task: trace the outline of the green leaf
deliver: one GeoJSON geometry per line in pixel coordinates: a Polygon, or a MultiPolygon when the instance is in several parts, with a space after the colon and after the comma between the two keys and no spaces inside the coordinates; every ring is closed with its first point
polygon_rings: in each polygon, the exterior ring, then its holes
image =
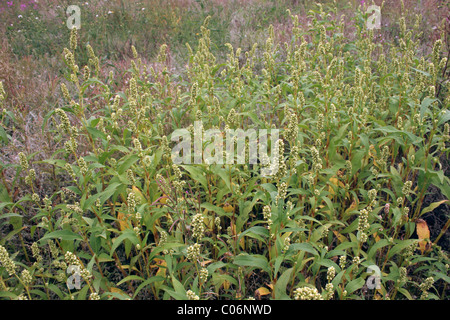
{"type": "Polygon", "coordinates": [[[78,291],[77,301],[78,300],[86,300],[87,293],[89,289],[89,287],[90,286],[86,285],[82,287],[80,291],[78,291]]]}
{"type": "Polygon", "coordinates": [[[252,267],[260,268],[270,274],[270,270],[269,265],[265,256],[260,255],[256,254],[252,255],[246,254],[241,254],[237,256],[236,256],[234,260],[234,264],[241,266],[245,266],[252,267]]]}
{"type": "Polygon", "coordinates": [[[47,125],[48,120],[55,112],[56,106],[55,108],[51,108],[49,112],[45,115],[43,119],[41,128],[41,132],[44,133],[45,128],[47,125]]]}
{"type": "Polygon", "coordinates": [[[8,241],[15,235],[19,233],[27,227],[23,227],[21,228],[12,230],[12,231],[5,236],[1,237],[0,240],[0,244],[4,245],[7,241],[8,241]]]}
{"type": "Polygon", "coordinates": [[[334,208],[332,201],[328,197],[325,196],[321,197],[323,201],[325,201],[327,205],[327,206],[330,210],[330,216],[333,217],[335,213],[334,208]]]}
{"type": "Polygon", "coordinates": [[[173,298],[177,300],[187,300],[186,291],[184,287],[176,278],[172,276],[172,283],[175,290],[175,291],[165,286],[160,287],[165,291],[173,298]]]}
{"type": "Polygon", "coordinates": [[[236,279],[235,279],[231,276],[227,274],[212,273],[212,282],[217,289],[223,285],[226,281],[233,285],[238,286],[238,283],[236,279]]]}
{"type": "Polygon", "coordinates": [[[83,197],[80,204],[82,210],[85,211],[89,209],[95,202],[95,201],[101,197],[102,197],[102,192],[100,192],[93,195],[89,195],[86,200],[84,197],[83,197]]]}
{"type": "Polygon", "coordinates": [[[101,131],[95,128],[91,127],[86,127],[86,129],[92,137],[94,140],[99,138],[105,140],[106,140],[106,135],[101,131]]]}
{"type": "Polygon", "coordinates": [[[123,292],[106,292],[105,294],[108,296],[113,297],[120,300],[130,300],[130,296],[123,292]]]}
{"type": "Polygon", "coordinates": [[[409,239],[407,240],[399,240],[399,242],[391,248],[389,252],[388,259],[392,257],[397,253],[415,243],[419,240],[415,239],[409,239]]]}
{"type": "MultiPolygon", "coordinates": [[[[98,199],[99,197],[100,201],[102,204],[114,194],[119,187],[119,186],[123,185],[122,183],[118,182],[113,182],[103,191],[99,194],[98,199]]],[[[88,199],[87,201],[86,199],[87,205],[85,203],[85,206],[89,205],[88,199]]]]}
{"type": "Polygon", "coordinates": [[[445,123],[449,121],[450,121],[450,110],[446,110],[441,117],[440,117],[437,125],[440,126],[440,125],[445,123]]]}
{"type": "Polygon", "coordinates": [[[30,289],[30,294],[32,294],[32,296],[39,296],[39,299],[34,298],[37,300],[47,300],[47,295],[44,291],[37,289],[32,289],[31,291],[30,289]]]}
{"type": "Polygon", "coordinates": [[[368,260],[371,260],[376,253],[376,251],[385,246],[389,245],[389,241],[385,239],[381,239],[372,246],[368,252],[368,260]]]}
{"type": "Polygon", "coordinates": [[[330,259],[318,259],[316,262],[317,265],[320,265],[329,268],[329,267],[333,267],[337,270],[339,270],[340,269],[338,265],[330,259]]]}
{"type": "Polygon", "coordinates": [[[255,124],[261,127],[265,125],[264,124],[255,112],[243,112],[239,114],[250,118],[254,124],[255,124]]]}
{"type": "Polygon", "coordinates": [[[446,282],[450,284],[450,277],[445,274],[441,272],[433,271],[435,272],[431,272],[434,274],[434,277],[433,277],[435,280],[436,281],[440,279],[442,279],[446,282]]]}
{"type": "Polygon", "coordinates": [[[17,295],[11,292],[5,291],[0,291],[0,298],[6,298],[4,297],[10,298],[10,300],[16,299],[17,297],[17,295]]]}
{"type": "Polygon", "coordinates": [[[345,289],[346,290],[348,294],[350,294],[359,289],[362,288],[365,283],[365,280],[362,278],[358,278],[353,280],[348,283],[345,289]]]}
{"type": "Polygon", "coordinates": [[[89,242],[94,253],[98,254],[101,249],[101,240],[99,236],[93,233],[91,233],[89,240],[89,242]]]}
{"type": "Polygon", "coordinates": [[[293,268],[288,268],[290,269],[285,270],[281,276],[278,279],[274,287],[275,298],[276,300],[280,300],[289,299],[289,297],[286,293],[286,290],[293,271],[293,268]]]}
{"type": "Polygon", "coordinates": [[[103,252],[101,253],[100,253],[98,257],[98,261],[101,263],[106,262],[110,262],[115,260],[109,256],[105,253],[103,252]]]}
{"type": "Polygon", "coordinates": [[[304,251],[313,254],[314,256],[318,256],[319,255],[316,249],[309,243],[305,243],[307,242],[303,243],[295,243],[290,245],[289,250],[290,251],[304,251]]]}
{"type": "Polygon", "coordinates": [[[226,264],[225,263],[221,261],[216,261],[218,262],[214,262],[207,266],[207,271],[208,269],[209,274],[213,274],[215,270],[219,269],[226,266],[226,264]]]}
{"type": "Polygon", "coordinates": [[[432,211],[442,204],[448,202],[450,202],[450,200],[443,200],[441,201],[435,202],[431,204],[427,207],[422,210],[420,216],[432,211]]]}
{"type": "Polygon", "coordinates": [[[401,131],[394,127],[389,125],[390,126],[386,126],[378,128],[374,128],[373,130],[376,131],[380,131],[384,133],[388,133],[389,135],[388,136],[397,140],[397,142],[402,143],[402,141],[397,139],[398,138],[402,135],[407,137],[411,143],[416,144],[420,143],[423,139],[414,135],[414,134],[408,131],[401,131]]]}
{"type": "Polygon", "coordinates": [[[208,185],[203,169],[202,171],[200,167],[198,167],[191,165],[179,165],[182,167],[187,171],[188,171],[190,175],[192,180],[197,181],[203,186],[205,190],[208,190],[208,185]]]}
{"type": "Polygon", "coordinates": [[[128,282],[129,281],[144,281],[145,279],[139,276],[135,275],[132,275],[128,276],[123,279],[116,284],[117,287],[124,283],[128,282]]]}
{"type": "Polygon", "coordinates": [[[59,230],[57,231],[51,232],[44,235],[40,240],[54,239],[57,238],[63,240],[73,241],[74,240],[83,240],[83,239],[80,235],[69,230],[59,230]]]}
{"type": "Polygon", "coordinates": [[[315,229],[312,234],[310,238],[310,242],[314,243],[319,240],[322,236],[324,231],[332,225],[329,223],[325,224],[327,225],[323,225],[315,229]]]}
{"type": "Polygon", "coordinates": [[[130,150],[126,147],[121,145],[111,145],[110,148],[110,150],[115,151],[119,151],[123,153],[128,153],[129,151],[130,150]]]}
{"type": "Polygon", "coordinates": [[[399,287],[398,290],[398,292],[402,294],[409,300],[414,300],[414,299],[409,292],[409,291],[404,288],[399,287]]]}
{"type": "Polygon", "coordinates": [[[47,286],[49,290],[50,290],[56,294],[60,299],[63,299],[63,294],[59,287],[58,288],[55,284],[49,283],[47,286]]]}
{"type": "Polygon", "coordinates": [[[255,226],[246,230],[239,234],[239,240],[244,236],[248,236],[259,240],[265,242],[264,238],[261,237],[267,237],[269,236],[269,232],[267,229],[267,228],[260,226],[255,226]]]}
{"type": "Polygon", "coordinates": [[[119,161],[119,166],[117,170],[120,176],[122,174],[130,168],[135,162],[139,160],[139,156],[136,154],[131,154],[122,158],[120,162],[119,161]]]}
{"type": "Polygon", "coordinates": [[[186,292],[185,288],[184,287],[181,282],[177,280],[173,275],[172,277],[172,283],[174,288],[177,293],[181,294],[185,294],[186,292]]]}
{"type": "Polygon", "coordinates": [[[431,77],[431,74],[422,70],[412,67],[410,67],[411,69],[426,76],[427,77],[431,77]]]}
{"type": "Polygon", "coordinates": [[[232,214],[232,212],[225,212],[224,209],[209,203],[203,203],[202,202],[201,207],[213,212],[214,212],[220,216],[231,216],[232,214]]]}
{"type": "MultiPolygon", "coordinates": [[[[271,264],[273,267],[273,273],[275,276],[277,275],[279,270],[281,266],[281,264],[285,258],[284,255],[280,255],[276,257],[274,262],[272,261],[271,260],[271,264]]],[[[277,239],[277,242],[279,242],[279,239],[277,239]]]]}
{"type": "MultiPolygon", "coordinates": [[[[166,280],[161,276],[154,276],[150,278],[141,283],[136,289],[134,293],[133,298],[134,299],[142,289],[151,284],[154,282],[162,281],[166,280]]],[[[122,282],[124,280],[123,278],[122,282]]],[[[116,284],[119,285],[119,284],[120,283],[116,284]]],[[[131,277],[130,275],[129,277],[131,277]]]]}
{"type": "Polygon", "coordinates": [[[0,126],[0,135],[1,141],[2,139],[4,143],[8,143],[8,136],[6,132],[2,126],[0,126]]]}
{"type": "Polygon", "coordinates": [[[0,215],[0,219],[14,217],[19,217],[21,218],[22,216],[18,214],[10,212],[11,213],[5,213],[7,214],[0,215]]]}
{"type": "Polygon", "coordinates": [[[423,118],[425,113],[429,114],[430,113],[429,106],[434,102],[439,100],[437,98],[433,98],[427,97],[426,98],[425,97],[421,103],[420,110],[420,117],[423,118]]]}
{"type": "Polygon", "coordinates": [[[139,241],[134,230],[133,230],[128,229],[124,230],[122,234],[118,237],[113,240],[113,245],[111,246],[110,255],[111,256],[121,243],[126,239],[128,239],[132,243],[136,245],[139,241]]]}
{"type": "Polygon", "coordinates": [[[218,166],[217,166],[215,170],[215,173],[223,180],[226,185],[228,189],[228,191],[231,191],[230,174],[231,173],[227,170],[218,166]]]}

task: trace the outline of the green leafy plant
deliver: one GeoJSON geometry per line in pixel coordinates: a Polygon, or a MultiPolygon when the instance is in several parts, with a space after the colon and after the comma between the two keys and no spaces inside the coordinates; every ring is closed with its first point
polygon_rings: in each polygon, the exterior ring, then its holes
{"type": "MultiPolygon", "coordinates": [[[[448,299],[448,252],[436,243],[448,231],[448,217],[433,242],[424,215],[449,204],[450,184],[440,162],[449,154],[449,101],[442,38],[435,42],[430,56],[417,57],[417,25],[408,30],[404,16],[399,20],[399,41],[385,48],[363,22],[367,15],[360,10],[354,15],[355,39],[348,39],[336,6],[329,13],[320,5],[308,12],[309,28],[300,28],[299,17],[289,12],[293,36],[283,44],[277,41],[273,25],[268,28],[266,43],[252,46],[247,52],[225,43],[228,53],[223,63],[212,52],[210,16],[201,24],[197,48],[186,47],[189,53],[184,77],[169,72],[167,44],[160,47],[154,67],[146,66],[134,45],[123,88],[117,91],[114,74],[106,71],[91,45],[80,47],[78,30],[72,29],[68,48],[63,49],[64,75],[60,103],[45,116],[43,130],[50,132],[59,148],[50,158],[32,162],[32,155],[20,153],[19,162],[6,165],[16,170],[14,182],[1,181],[1,220],[13,230],[0,240],[0,297],[14,299],[240,299],[253,298],[294,299],[448,299]],[[202,121],[204,129],[283,129],[279,140],[269,142],[278,145],[280,152],[275,176],[261,176],[262,164],[175,164],[171,156],[173,131],[185,128],[194,135],[194,121],[202,121]],[[36,169],[42,164],[51,166],[59,188],[44,196],[37,194],[36,169]],[[446,198],[426,205],[424,201],[432,186],[446,198]],[[17,199],[13,192],[16,180],[27,186],[27,193],[17,199]],[[372,267],[378,267],[378,288],[369,288],[372,267]],[[79,289],[68,285],[77,276],[82,284],[79,289]],[[10,244],[17,236],[22,248],[10,244]],[[67,271],[69,266],[77,267],[75,275],[67,271]],[[86,55],[79,64],[78,55],[86,55]]],[[[7,111],[2,116],[2,125],[15,120],[7,111]]],[[[8,142],[6,131],[2,128],[3,141],[8,142]]]]}

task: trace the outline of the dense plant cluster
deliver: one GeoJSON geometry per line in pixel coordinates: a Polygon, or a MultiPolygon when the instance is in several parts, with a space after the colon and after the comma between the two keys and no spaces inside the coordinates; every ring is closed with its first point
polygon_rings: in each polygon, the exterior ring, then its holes
{"type": "MultiPolygon", "coordinates": [[[[0,241],[0,297],[12,299],[212,299],[448,299],[449,263],[448,250],[436,244],[449,228],[447,222],[433,242],[423,215],[449,203],[444,199],[424,206],[424,200],[432,185],[448,200],[450,196],[449,180],[440,164],[449,154],[450,82],[445,78],[448,61],[443,55],[444,35],[435,42],[430,56],[418,56],[420,15],[408,27],[405,17],[400,17],[398,40],[385,46],[376,41],[376,30],[367,30],[363,11],[355,15],[355,38],[348,36],[336,9],[328,13],[320,5],[309,13],[311,24],[307,30],[300,27],[297,15],[291,15],[293,27],[292,38],[281,44],[270,26],[264,46],[255,45],[247,52],[228,43],[226,61],[220,64],[213,53],[208,17],[201,26],[198,47],[190,48],[185,74],[176,75],[167,68],[167,45],[161,45],[154,65],[143,64],[138,48],[132,47],[133,59],[125,76],[126,90],[116,91],[115,73],[108,71],[90,45],[80,44],[76,28],[71,31],[69,45],[63,52],[66,81],[60,85],[63,101],[46,115],[43,130],[50,131],[59,148],[50,158],[32,163],[33,154],[19,153],[19,162],[7,165],[16,171],[15,181],[24,181],[29,192],[13,202],[14,187],[3,178],[0,218],[12,228],[0,241]],[[195,122],[201,121],[204,130],[251,129],[282,129],[279,139],[270,143],[279,145],[280,155],[275,176],[261,176],[262,163],[226,164],[175,164],[171,156],[173,131],[185,128],[193,135],[195,122]],[[60,184],[53,194],[41,195],[34,191],[39,164],[51,165],[51,177],[60,184]],[[371,265],[380,268],[379,287],[368,287],[371,265]],[[76,266],[82,283],[79,289],[66,286],[74,276],[67,267],[76,266]],[[78,53],[83,45],[87,51],[86,65],[78,65],[78,53]]],[[[1,119],[6,128],[14,119],[6,108],[1,119]]],[[[1,86],[0,100],[9,95],[1,86]]]]}

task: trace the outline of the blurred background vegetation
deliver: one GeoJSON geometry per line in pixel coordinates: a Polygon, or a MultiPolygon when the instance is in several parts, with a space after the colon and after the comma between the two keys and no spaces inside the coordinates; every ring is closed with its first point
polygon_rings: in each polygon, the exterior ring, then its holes
{"type": "MultiPolygon", "coordinates": [[[[159,47],[164,43],[168,44],[169,62],[172,69],[182,75],[187,55],[187,44],[194,48],[200,36],[200,27],[206,17],[211,16],[209,26],[211,30],[212,52],[219,60],[226,58],[225,44],[230,43],[244,52],[249,50],[255,42],[262,44],[267,37],[269,24],[273,25],[276,39],[281,43],[291,38],[292,24],[287,9],[300,17],[301,27],[308,28],[307,13],[318,2],[325,6],[334,5],[334,1],[276,0],[153,0],[137,1],[107,0],[80,1],[64,0],[49,1],[25,0],[2,0],[0,4],[0,32],[1,36],[0,63],[0,78],[9,93],[6,103],[26,117],[33,106],[36,119],[40,112],[35,107],[43,108],[42,112],[46,113],[49,107],[54,107],[58,94],[55,90],[63,74],[62,51],[69,39],[69,31],[66,25],[67,17],[66,10],[69,5],[79,5],[81,13],[80,43],[91,45],[103,64],[111,67],[116,74],[123,74],[132,56],[131,45],[135,45],[146,64],[151,65],[156,59],[159,47]]],[[[405,0],[404,4],[407,17],[413,22],[417,13],[422,15],[422,49],[424,54],[429,53],[434,42],[449,24],[449,2],[442,0],[405,0]]],[[[398,18],[402,10],[400,0],[385,0],[382,11],[382,27],[377,34],[381,43],[394,40],[399,31],[398,18]]],[[[354,13],[373,2],[363,0],[336,1],[338,9],[337,13],[348,23],[348,29],[352,31],[354,13]]],[[[84,45],[77,57],[82,65],[88,61],[84,45]]],[[[381,0],[376,0],[376,5],[382,5],[381,0]]]]}
{"type": "MultiPolygon", "coordinates": [[[[281,44],[291,39],[293,25],[288,11],[300,17],[300,27],[307,31],[310,26],[307,15],[317,2],[327,6],[334,6],[335,1],[277,0],[158,0],[133,1],[111,0],[80,1],[68,0],[45,1],[29,0],[0,0],[0,79],[3,83],[7,94],[4,106],[9,116],[1,123],[11,137],[9,145],[3,144],[0,130],[0,178],[14,179],[14,171],[4,164],[18,163],[18,152],[25,152],[35,161],[49,159],[61,146],[56,144],[50,131],[44,130],[46,115],[61,104],[62,98],[60,84],[67,75],[62,52],[69,42],[70,32],[66,25],[67,17],[66,10],[69,5],[78,5],[81,10],[81,28],[78,33],[81,46],[77,53],[77,62],[81,65],[88,63],[86,44],[90,44],[101,61],[104,73],[113,72],[117,93],[128,86],[126,73],[133,58],[132,46],[136,47],[144,65],[158,67],[157,57],[161,44],[167,44],[168,65],[172,74],[179,74],[183,80],[189,47],[194,48],[201,37],[200,28],[207,16],[211,17],[209,24],[212,52],[221,63],[229,52],[224,44],[229,43],[234,47],[248,52],[255,42],[263,46],[268,36],[269,26],[273,26],[276,40],[281,44]]],[[[409,26],[414,23],[417,14],[422,15],[419,55],[428,56],[437,38],[443,39],[443,52],[448,54],[450,47],[449,37],[450,31],[449,22],[450,2],[443,0],[404,0],[404,9],[399,0],[385,0],[382,10],[382,27],[376,33],[378,43],[395,44],[399,33],[399,18],[404,11],[409,26]]],[[[352,37],[357,31],[354,24],[356,13],[364,11],[368,4],[382,5],[382,1],[347,0],[336,2],[338,10],[333,12],[345,21],[346,35],[352,37]]],[[[47,170],[39,170],[37,180],[40,194],[49,194],[58,183],[47,170]]],[[[448,212],[450,206],[442,205],[440,218],[428,219],[433,239],[442,228],[444,212],[448,212]]],[[[438,192],[429,192],[423,207],[440,199],[438,192]]],[[[28,189],[19,187],[12,191],[16,200],[28,189]]],[[[445,173],[449,177],[449,159],[440,159],[445,173]]],[[[443,246],[448,250],[449,237],[442,237],[443,246]]]]}

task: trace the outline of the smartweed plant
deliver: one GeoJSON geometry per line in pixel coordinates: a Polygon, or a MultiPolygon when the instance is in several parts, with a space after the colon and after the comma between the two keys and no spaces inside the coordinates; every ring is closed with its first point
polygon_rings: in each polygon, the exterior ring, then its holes
{"type": "MultiPolygon", "coordinates": [[[[309,26],[300,25],[298,16],[291,13],[292,35],[285,43],[277,40],[273,26],[268,27],[265,42],[246,51],[225,43],[226,59],[220,63],[212,51],[210,16],[201,25],[197,47],[187,46],[188,54],[184,76],[173,74],[168,67],[168,45],[161,45],[152,67],[143,62],[138,47],[132,46],[132,59],[126,74],[124,90],[117,90],[114,72],[109,72],[89,44],[80,43],[79,36],[84,30],[71,29],[68,46],[62,50],[66,80],[60,83],[62,100],[45,116],[43,130],[51,133],[58,149],[50,158],[33,162],[33,155],[22,151],[14,162],[1,165],[1,203],[2,237],[0,241],[0,297],[7,299],[334,299],[448,299],[449,265],[448,249],[438,244],[449,228],[448,211],[436,237],[432,238],[424,216],[449,205],[450,187],[441,163],[449,154],[450,87],[445,34],[434,42],[431,55],[418,56],[420,16],[409,22],[403,15],[398,22],[398,41],[382,44],[376,40],[378,29],[366,29],[367,14],[363,8],[354,13],[354,37],[346,34],[345,24],[336,7],[317,6],[308,13],[309,26]],[[181,130],[192,138],[209,130],[280,130],[279,138],[266,141],[279,151],[274,175],[261,175],[266,160],[249,161],[250,149],[263,141],[245,142],[235,156],[245,159],[241,162],[173,162],[174,132],[181,130]],[[43,164],[50,166],[58,189],[45,195],[38,191],[36,176],[43,164]],[[432,187],[444,198],[429,204],[424,201],[432,187]],[[27,186],[26,193],[19,196],[14,193],[19,182],[27,186]],[[79,52],[86,52],[85,64],[79,64],[79,52]],[[6,169],[15,173],[12,177],[5,175],[6,169]]],[[[9,93],[0,86],[1,123],[6,129],[14,120],[3,102],[9,93]]],[[[199,147],[201,155],[213,142],[204,139],[199,147]]],[[[9,143],[8,131],[1,129],[3,143],[9,143]]]]}

